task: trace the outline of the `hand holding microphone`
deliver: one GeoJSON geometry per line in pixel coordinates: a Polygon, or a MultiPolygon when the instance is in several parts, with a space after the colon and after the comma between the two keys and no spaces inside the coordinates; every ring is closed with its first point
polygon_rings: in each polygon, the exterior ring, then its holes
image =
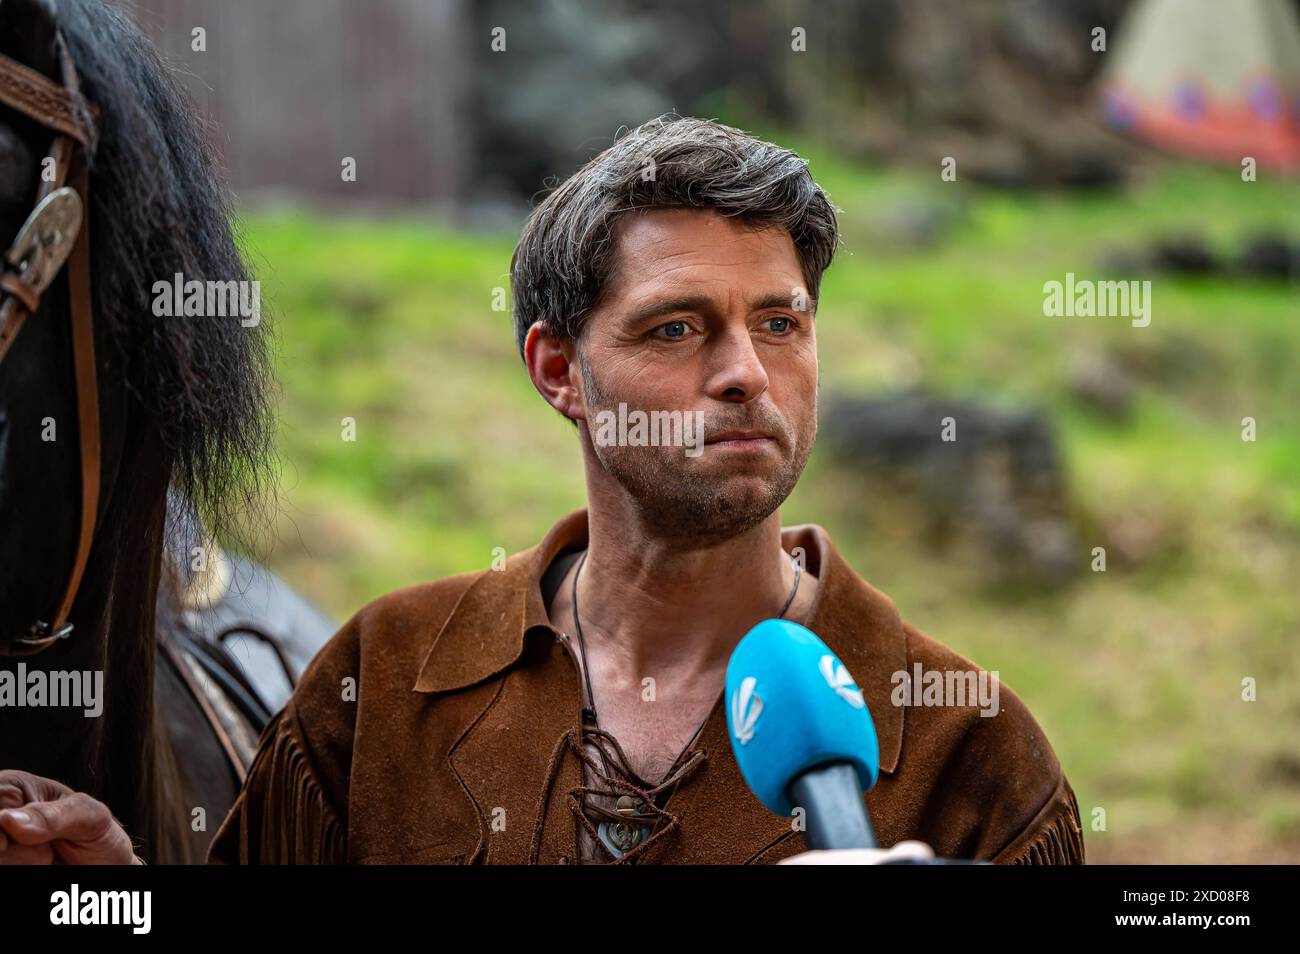
{"type": "Polygon", "coordinates": [[[888,849],[843,849],[809,850],[777,862],[777,864],[806,865],[866,865],[889,864],[922,864],[945,863],[935,861],[933,850],[925,843],[913,840],[903,840],[888,849]]]}

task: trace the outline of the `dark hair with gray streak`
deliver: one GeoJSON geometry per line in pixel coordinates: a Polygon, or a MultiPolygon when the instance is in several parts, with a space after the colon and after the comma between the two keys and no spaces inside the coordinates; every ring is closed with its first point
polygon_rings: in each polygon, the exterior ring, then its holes
{"type": "Polygon", "coordinates": [[[839,241],[835,209],[810,174],[806,161],[787,149],[754,138],[738,129],[712,121],[667,113],[629,131],[556,188],[533,210],[524,226],[511,263],[514,326],[521,357],[529,327],[541,320],[556,337],[578,340],[585,321],[607,287],[617,257],[613,231],[618,215],[632,210],[658,208],[699,208],[738,218],[757,227],[781,226],[791,235],[809,294],[815,302],[823,273],[830,264],[839,241]],[[653,177],[643,175],[653,160],[653,177]]]}

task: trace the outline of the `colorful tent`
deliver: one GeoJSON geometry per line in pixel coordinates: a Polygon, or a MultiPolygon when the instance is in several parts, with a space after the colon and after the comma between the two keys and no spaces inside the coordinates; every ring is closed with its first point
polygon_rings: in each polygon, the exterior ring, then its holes
{"type": "Polygon", "coordinates": [[[1261,167],[1300,172],[1300,23],[1288,0],[1138,0],[1117,35],[1101,77],[1101,98],[1109,122],[1169,151],[1238,164],[1246,157],[1253,157],[1261,167]]]}

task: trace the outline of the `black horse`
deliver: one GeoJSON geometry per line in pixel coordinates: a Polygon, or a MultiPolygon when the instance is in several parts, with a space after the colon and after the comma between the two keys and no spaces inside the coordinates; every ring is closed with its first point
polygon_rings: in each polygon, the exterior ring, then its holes
{"type": "MultiPolygon", "coordinates": [[[[150,862],[201,861],[209,841],[237,793],[249,749],[270,709],[218,645],[189,635],[181,592],[194,587],[185,567],[166,558],[168,527],[195,525],[174,515],[196,514],[223,540],[269,505],[271,430],[269,325],[218,317],[155,317],[152,287],[180,273],[187,280],[248,281],[249,275],[232,229],[229,201],[192,108],[172,83],[151,44],[123,14],[100,0],[0,0],[0,53],[61,85],[70,59],[85,99],[94,109],[98,136],[84,154],[88,171],[88,244],[99,441],[98,492],[90,509],[82,506],[87,480],[71,307],[76,283],[68,267],[46,288],[0,363],[0,677],[34,673],[102,673],[102,715],[88,717],[82,707],[0,707],[0,768],[24,770],[55,779],[104,801],[138,843],[137,853],[150,862]],[[48,625],[74,575],[84,508],[93,515],[91,545],[67,618],[72,631],[31,655],[18,655],[25,640],[62,635],[48,625]]],[[[8,248],[35,205],[54,133],[23,111],[0,104],[0,248],[8,248]]]]}

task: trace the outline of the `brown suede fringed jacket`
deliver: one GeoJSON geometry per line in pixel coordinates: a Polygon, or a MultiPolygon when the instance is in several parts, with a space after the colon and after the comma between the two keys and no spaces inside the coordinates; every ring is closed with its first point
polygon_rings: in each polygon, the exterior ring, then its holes
{"type": "MultiPolygon", "coordinates": [[[[587,515],[580,509],[557,524],[540,545],[508,558],[503,569],[468,573],[390,593],[366,607],[342,627],[305,671],[292,698],[267,727],[241,794],[214,839],[208,860],[219,863],[575,863],[583,769],[572,743],[581,727],[582,692],[577,666],[549,623],[543,587],[552,587],[557,558],[586,547],[587,515]]],[[[891,701],[896,671],[973,671],[973,665],[902,621],[891,601],[854,574],[819,525],[783,529],[784,548],[803,547],[807,567],[820,581],[809,625],[843,661],[864,693],[879,738],[880,780],[865,798],[881,846],[918,838],[942,856],[1008,863],[1082,864],[1085,852],[1076,800],[1048,741],[1024,704],[1002,685],[998,715],[982,717],[978,706],[896,706],[891,701]]],[[[789,819],[770,814],[749,791],[731,751],[723,705],[719,700],[695,742],[701,764],[672,791],[650,836],[618,860],[623,864],[770,863],[805,850],[789,819]]]]}

